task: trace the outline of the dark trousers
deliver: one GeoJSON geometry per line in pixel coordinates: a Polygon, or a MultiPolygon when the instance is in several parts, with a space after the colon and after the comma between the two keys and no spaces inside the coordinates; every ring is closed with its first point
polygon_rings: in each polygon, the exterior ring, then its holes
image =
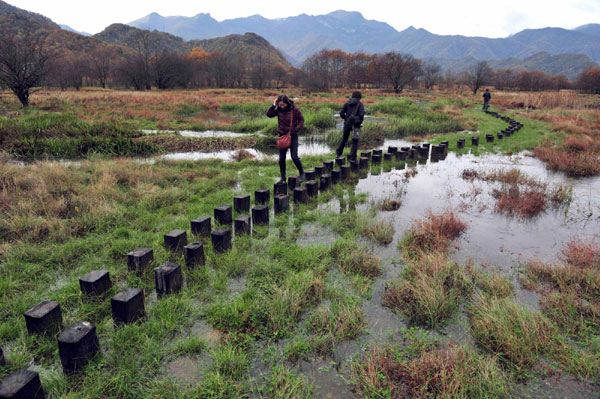
{"type": "MultiPolygon", "coordinates": [[[[298,150],[299,140],[297,134],[291,134],[291,145],[290,149],[291,157],[301,176],[304,173],[302,165],[300,160],[298,156],[298,150]]],[[[279,164],[281,177],[284,179],[286,178],[286,161],[287,149],[283,150],[279,149],[279,164]]]]}
{"type": "MultiPolygon", "coordinates": [[[[343,136],[339,146],[336,151],[336,153],[338,157],[342,155],[344,150],[344,148],[350,136],[351,131],[352,133],[353,127],[351,126],[349,127],[344,127],[343,130],[343,136]]],[[[358,145],[358,139],[352,139],[352,143],[351,150],[350,154],[351,158],[356,158],[357,151],[358,145]]]]}
{"type": "Polygon", "coordinates": [[[489,100],[484,100],[483,109],[483,110],[487,110],[489,105],[489,100]]]}

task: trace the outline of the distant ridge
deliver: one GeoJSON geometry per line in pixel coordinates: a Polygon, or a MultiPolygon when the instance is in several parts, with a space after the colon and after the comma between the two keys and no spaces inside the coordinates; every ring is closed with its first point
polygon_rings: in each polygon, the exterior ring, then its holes
{"type": "MultiPolygon", "coordinates": [[[[236,34],[210,39],[186,41],[180,37],[167,33],[155,30],[146,32],[151,36],[151,41],[161,48],[165,48],[176,51],[186,52],[190,51],[195,47],[201,47],[208,52],[217,51],[227,54],[240,52],[246,55],[251,59],[260,56],[276,63],[280,63],[286,67],[291,66],[279,50],[274,47],[264,38],[254,33],[246,33],[242,35],[236,34]]],[[[122,24],[112,24],[103,31],[93,36],[95,38],[111,44],[119,45],[131,48],[135,47],[137,38],[139,33],[145,30],[122,24]]]]}
{"type": "Polygon", "coordinates": [[[61,25],[63,24],[59,25],[61,29],[65,30],[82,35],[83,36],[90,36],[92,35],[86,32],[81,32],[74,29],[67,25],[61,25]]]}
{"type": "Polygon", "coordinates": [[[325,15],[310,16],[306,14],[280,19],[268,19],[258,15],[218,22],[208,14],[198,14],[192,17],[166,17],[154,13],[130,23],[130,25],[149,30],[159,30],[180,36],[187,40],[211,38],[236,33],[254,32],[265,38],[292,59],[301,62],[310,55],[324,48],[332,49],[337,48],[347,52],[363,51],[369,53],[379,53],[389,51],[408,53],[420,58],[434,57],[451,60],[458,60],[470,57],[480,60],[498,60],[514,57],[522,59],[544,52],[552,56],[562,54],[584,54],[596,62],[600,61],[600,24],[588,24],[572,30],[559,28],[528,29],[505,38],[468,37],[457,35],[436,35],[425,30],[411,27],[399,32],[386,23],[365,19],[360,13],[339,10],[325,15]]]}

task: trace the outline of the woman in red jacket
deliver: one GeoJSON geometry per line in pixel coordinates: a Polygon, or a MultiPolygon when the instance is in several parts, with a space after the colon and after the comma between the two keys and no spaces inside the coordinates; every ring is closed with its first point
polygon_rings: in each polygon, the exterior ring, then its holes
{"type": "MultiPolygon", "coordinates": [[[[301,161],[298,156],[298,133],[303,128],[304,122],[303,116],[299,108],[285,95],[280,95],[269,108],[266,114],[269,118],[278,117],[278,134],[280,137],[289,133],[291,134],[291,145],[290,149],[291,157],[299,173],[299,182],[303,182],[305,177],[301,161]]],[[[280,182],[286,182],[286,161],[287,149],[279,149],[279,163],[281,179],[280,182]]]]}

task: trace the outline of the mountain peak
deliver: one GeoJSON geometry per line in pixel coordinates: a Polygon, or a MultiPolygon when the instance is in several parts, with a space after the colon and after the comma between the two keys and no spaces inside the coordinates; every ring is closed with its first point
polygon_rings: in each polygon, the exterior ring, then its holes
{"type": "Polygon", "coordinates": [[[326,15],[338,18],[357,18],[364,19],[363,15],[360,12],[356,11],[337,10],[332,12],[326,15]]]}

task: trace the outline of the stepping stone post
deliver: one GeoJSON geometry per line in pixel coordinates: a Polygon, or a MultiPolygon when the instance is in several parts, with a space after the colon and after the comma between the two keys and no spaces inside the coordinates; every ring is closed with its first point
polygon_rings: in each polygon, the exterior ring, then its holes
{"type": "Polygon", "coordinates": [[[274,196],[284,194],[282,195],[286,195],[288,191],[288,186],[286,182],[282,182],[280,183],[275,183],[273,187],[273,190],[274,196]]]}
{"type": "Polygon", "coordinates": [[[248,212],[250,208],[250,195],[238,195],[240,196],[235,196],[233,200],[234,207],[234,211],[240,213],[244,212],[248,212]]]}
{"type": "Polygon", "coordinates": [[[306,188],[308,197],[314,197],[318,195],[318,184],[315,180],[311,180],[311,181],[306,182],[305,186],[306,188]]]}
{"type": "Polygon", "coordinates": [[[192,234],[201,236],[205,237],[209,237],[211,233],[211,218],[207,216],[202,216],[191,221],[191,230],[192,234]]]}
{"type": "Polygon", "coordinates": [[[166,249],[173,251],[181,250],[187,243],[187,234],[185,230],[176,229],[164,235],[164,244],[166,249]]]}
{"type": "Polygon", "coordinates": [[[214,218],[217,223],[221,225],[231,225],[232,223],[233,216],[232,215],[232,210],[231,206],[223,205],[218,207],[214,208],[214,218]]]}
{"type": "Polygon", "coordinates": [[[288,184],[287,184],[289,189],[292,190],[296,187],[299,186],[299,176],[291,176],[289,177],[288,178],[288,184]]]}
{"type": "Polygon", "coordinates": [[[183,285],[183,277],[180,265],[172,262],[166,262],[154,269],[155,281],[155,286],[158,296],[166,295],[178,292],[180,291],[183,285]]]}
{"type": "Polygon", "coordinates": [[[297,203],[307,203],[308,200],[308,196],[306,187],[298,187],[293,190],[294,195],[294,202],[297,203]]]}
{"type": "Polygon", "coordinates": [[[252,220],[254,225],[268,225],[269,223],[269,209],[268,207],[264,205],[259,205],[261,206],[256,206],[252,208],[252,220]]]}
{"type": "Polygon", "coordinates": [[[73,373],[82,369],[95,355],[100,347],[96,333],[96,327],[90,322],[84,321],[75,323],[63,331],[58,337],[58,346],[60,359],[65,373],[73,373]]]}
{"type": "Polygon", "coordinates": [[[110,289],[112,285],[109,274],[108,270],[94,270],[85,275],[79,279],[80,287],[81,291],[85,294],[91,296],[100,295],[110,289]]]}
{"type": "Polygon", "coordinates": [[[222,253],[227,251],[231,249],[231,229],[219,229],[212,232],[212,239],[213,251],[217,253],[222,253]]]}
{"type": "Polygon", "coordinates": [[[127,288],[111,298],[111,302],[112,316],[115,324],[126,324],[131,323],[145,316],[145,303],[143,290],[138,288],[127,288]]]}
{"type": "Polygon", "coordinates": [[[31,370],[19,370],[5,376],[0,382],[0,398],[5,399],[45,399],[46,397],[42,387],[38,372],[30,371],[31,370]]]}
{"type": "Polygon", "coordinates": [[[234,224],[235,234],[237,236],[239,236],[252,233],[251,232],[251,228],[250,217],[249,215],[241,215],[234,220],[234,224]]]}
{"type": "Polygon", "coordinates": [[[44,301],[30,309],[24,313],[27,329],[30,334],[41,334],[58,332],[62,327],[62,315],[59,303],[55,301],[44,301]]]}
{"type": "Polygon", "coordinates": [[[264,205],[268,203],[270,198],[270,193],[269,189],[261,189],[255,191],[255,203],[258,204],[262,204],[264,205]]]}
{"type": "Polygon", "coordinates": [[[145,269],[154,259],[153,254],[153,248],[140,247],[132,251],[127,254],[127,262],[129,270],[134,271],[141,271],[145,269]]]}
{"type": "Polygon", "coordinates": [[[184,255],[185,263],[186,267],[193,267],[197,265],[201,266],[205,266],[205,256],[203,247],[203,243],[199,242],[192,242],[184,247],[184,255]]]}
{"type": "Polygon", "coordinates": [[[285,212],[289,209],[289,196],[287,195],[281,194],[274,197],[274,212],[277,214],[285,212]]]}

